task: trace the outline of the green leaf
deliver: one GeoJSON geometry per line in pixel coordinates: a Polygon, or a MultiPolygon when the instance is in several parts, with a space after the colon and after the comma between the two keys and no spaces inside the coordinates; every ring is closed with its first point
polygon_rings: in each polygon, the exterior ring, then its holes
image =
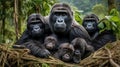
{"type": "Polygon", "coordinates": [[[120,22],[120,18],[117,16],[113,16],[109,19],[111,19],[111,21],[116,22],[120,22]]]}
{"type": "Polygon", "coordinates": [[[103,22],[101,22],[98,24],[98,28],[103,29],[105,28],[105,26],[103,22]]]}
{"type": "Polygon", "coordinates": [[[43,62],[42,67],[50,67],[48,64],[44,63],[43,62]]]}

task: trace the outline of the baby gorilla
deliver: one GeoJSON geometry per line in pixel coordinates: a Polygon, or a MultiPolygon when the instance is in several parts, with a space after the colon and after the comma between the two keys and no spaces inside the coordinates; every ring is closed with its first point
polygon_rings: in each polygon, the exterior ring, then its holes
{"type": "Polygon", "coordinates": [[[94,50],[92,46],[88,45],[84,39],[80,38],[75,38],[72,42],[71,44],[73,45],[74,49],[73,62],[78,63],[80,62],[80,60],[85,58],[91,54],[94,50]]]}
{"type": "Polygon", "coordinates": [[[57,39],[55,37],[51,36],[47,36],[44,41],[44,43],[45,47],[49,50],[52,50],[57,49],[55,48],[57,43],[57,39]]]}
{"type": "Polygon", "coordinates": [[[58,50],[54,55],[55,57],[63,61],[68,62],[72,62],[73,52],[74,54],[74,49],[73,45],[72,45],[68,43],[63,43],[59,46],[58,50]]]}

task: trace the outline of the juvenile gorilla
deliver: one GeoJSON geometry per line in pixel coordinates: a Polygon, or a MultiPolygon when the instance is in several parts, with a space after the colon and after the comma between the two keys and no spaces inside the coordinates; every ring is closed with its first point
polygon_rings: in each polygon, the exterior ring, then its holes
{"type": "Polygon", "coordinates": [[[48,57],[50,54],[50,52],[45,48],[43,44],[45,35],[45,26],[44,19],[40,14],[34,13],[30,15],[27,20],[27,28],[21,37],[15,44],[18,45],[23,45],[29,49],[30,49],[31,53],[32,54],[38,57],[48,57]]]}
{"type": "Polygon", "coordinates": [[[44,41],[44,45],[50,52],[51,50],[52,55],[53,54],[56,52],[57,48],[58,41],[56,37],[53,35],[51,36],[47,36],[44,41]]]}
{"type": "Polygon", "coordinates": [[[93,47],[87,44],[85,40],[81,38],[75,38],[72,42],[71,44],[67,43],[63,43],[59,46],[58,50],[54,55],[55,57],[63,61],[68,62],[79,63],[81,59],[83,59],[90,55],[93,51],[92,52],[93,48],[93,47]],[[83,44],[80,44],[81,43],[83,44]]]}
{"type": "Polygon", "coordinates": [[[55,57],[63,61],[68,62],[72,62],[72,60],[74,52],[74,48],[72,44],[67,43],[63,43],[59,46],[58,50],[54,55],[55,57]]]}
{"type": "MultiPolygon", "coordinates": [[[[99,22],[98,24],[99,20],[99,19],[95,14],[91,14],[84,17],[86,18],[83,19],[83,23],[82,24],[88,32],[91,37],[92,41],[91,45],[93,46],[95,50],[96,50],[105,45],[106,43],[115,41],[116,39],[115,35],[113,34],[112,30],[106,30],[100,33],[100,30],[98,26],[99,22]]],[[[104,26],[106,26],[105,23],[104,26]]]]}
{"type": "Polygon", "coordinates": [[[94,48],[92,46],[88,45],[86,41],[84,39],[80,38],[76,38],[72,41],[71,45],[72,44],[74,48],[73,61],[73,62],[77,63],[81,62],[79,61],[85,58],[91,54],[94,50],[93,51],[94,48]],[[80,43],[81,43],[81,44],[80,45],[80,43]]]}

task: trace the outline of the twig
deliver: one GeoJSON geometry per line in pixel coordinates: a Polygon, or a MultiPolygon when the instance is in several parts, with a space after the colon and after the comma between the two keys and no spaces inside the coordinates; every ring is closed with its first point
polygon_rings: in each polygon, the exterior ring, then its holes
{"type": "Polygon", "coordinates": [[[99,67],[104,67],[105,64],[109,62],[109,60],[106,60],[106,61],[102,63],[99,67]]]}
{"type": "Polygon", "coordinates": [[[109,55],[108,54],[109,58],[109,62],[110,60],[111,65],[113,65],[113,67],[120,67],[117,63],[116,64],[112,58],[112,56],[110,51],[106,46],[105,48],[107,51],[109,55]]]}
{"type": "Polygon", "coordinates": [[[110,57],[108,57],[96,56],[97,53],[95,52],[92,57],[94,59],[108,59],[110,57]]]}

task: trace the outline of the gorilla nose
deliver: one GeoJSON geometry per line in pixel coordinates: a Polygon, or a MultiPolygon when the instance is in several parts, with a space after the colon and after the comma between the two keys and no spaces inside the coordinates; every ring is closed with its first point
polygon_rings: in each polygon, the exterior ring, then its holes
{"type": "Polygon", "coordinates": [[[40,28],[38,27],[34,27],[35,32],[36,31],[40,30],[40,28]]]}
{"type": "Polygon", "coordinates": [[[93,25],[89,24],[88,27],[91,27],[93,25]]]}
{"type": "Polygon", "coordinates": [[[46,45],[46,48],[52,50],[54,46],[53,45],[52,43],[48,43],[50,44],[46,45]]]}
{"type": "Polygon", "coordinates": [[[63,22],[63,20],[58,20],[58,22],[63,22]]]}
{"type": "Polygon", "coordinates": [[[80,54],[80,51],[75,51],[75,54],[78,55],[80,54]]]}
{"type": "Polygon", "coordinates": [[[69,59],[71,57],[67,54],[64,55],[65,59],[69,59]]]}

